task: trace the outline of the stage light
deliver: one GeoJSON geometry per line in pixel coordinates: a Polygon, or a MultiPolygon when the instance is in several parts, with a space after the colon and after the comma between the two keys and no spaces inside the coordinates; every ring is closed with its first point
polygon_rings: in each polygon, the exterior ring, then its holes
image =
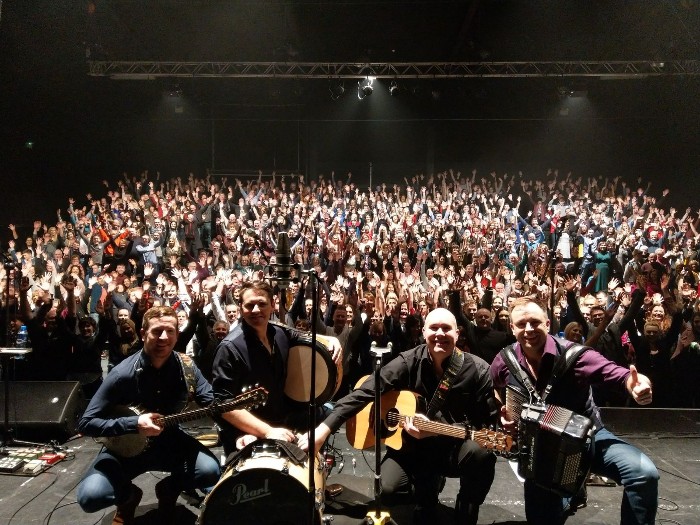
{"type": "Polygon", "coordinates": [[[168,87],[167,92],[168,96],[170,97],[177,98],[181,97],[183,93],[182,89],[178,83],[174,83],[168,87]]]}
{"type": "Polygon", "coordinates": [[[344,82],[340,81],[339,81],[329,83],[329,90],[332,100],[337,100],[342,97],[345,92],[344,82]]]}
{"type": "Polygon", "coordinates": [[[396,82],[397,81],[392,81],[389,88],[389,92],[391,96],[398,96],[399,92],[399,88],[396,82]]]}
{"type": "Polygon", "coordinates": [[[362,99],[371,95],[373,91],[373,87],[374,77],[369,76],[363,80],[358,82],[358,99],[362,100],[362,99]]]}

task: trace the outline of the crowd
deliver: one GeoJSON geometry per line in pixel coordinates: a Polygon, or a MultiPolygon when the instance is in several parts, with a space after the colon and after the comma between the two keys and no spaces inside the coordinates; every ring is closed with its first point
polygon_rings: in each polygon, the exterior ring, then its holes
{"type": "MultiPolygon", "coordinates": [[[[553,170],[539,176],[455,173],[451,170],[433,175],[416,175],[392,186],[360,187],[349,174],[341,178],[332,173],[307,182],[303,176],[260,176],[244,180],[193,176],[165,180],[158,174],[126,175],[115,184],[104,181],[105,194],[69,200],[54,222],[35,221],[31,232],[9,225],[3,245],[3,315],[11,317],[7,345],[22,323],[27,326],[33,350],[26,360],[15,362],[15,377],[42,380],[79,380],[89,398],[102,382],[101,355],[108,354],[110,369],[142,347],[139,335],[143,315],[151,306],[171,306],[178,314],[180,334],[176,350],[192,355],[205,377],[210,379],[216,346],[239,321],[239,289],[243,282],[269,279],[279,232],[288,232],[293,259],[298,269],[315,269],[320,281],[318,300],[320,316],[312,316],[312,286],[299,270],[293,283],[276,293],[273,319],[306,330],[315,322],[324,334],[337,336],[344,348],[342,393],[371,370],[370,345],[392,343],[394,355],[423,343],[422,327],[429,312],[441,306],[455,314],[460,331],[457,346],[491,363],[502,347],[515,341],[507,312],[516,299],[529,296],[547,307],[553,333],[571,341],[586,343],[619,365],[633,364],[654,382],[654,406],[700,407],[700,336],[698,232],[700,219],[690,208],[681,213],[671,206],[667,189],[654,196],[642,182],[578,177],[553,170]]],[[[595,393],[599,404],[626,404],[628,400],[602,390],[595,393]]]]}

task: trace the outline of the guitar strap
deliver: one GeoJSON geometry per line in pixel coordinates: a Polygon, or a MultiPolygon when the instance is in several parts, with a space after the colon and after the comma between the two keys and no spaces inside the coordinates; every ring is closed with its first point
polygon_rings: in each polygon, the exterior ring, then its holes
{"type": "Polygon", "coordinates": [[[194,371],[192,357],[186,354],[175,352],[175,354],[179,359],[183,372],[187,387],[188,399],[188,403],[193,401],[196,393],[196,379],[194,371]]]}
{"type": "Polygon", "coordinates": [[[453,384],[457,374],[461,370],[464,360],[464,355],[462,351],[457,348],[454,348],[449,365],[445,371],[429,404],[426,415],[431,420],[443,405],[447,395],[453,384]]]}

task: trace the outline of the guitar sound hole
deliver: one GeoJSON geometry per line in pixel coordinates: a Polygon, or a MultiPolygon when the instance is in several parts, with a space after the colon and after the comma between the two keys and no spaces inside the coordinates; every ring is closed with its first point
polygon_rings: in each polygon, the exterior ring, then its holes
{"type": "Polygon", "coordinates": [[[387,411],[386,424],[386,430],[390,432],[394,432],[399,428],[402,418],[397,408],[392,408],[387,411]]]}

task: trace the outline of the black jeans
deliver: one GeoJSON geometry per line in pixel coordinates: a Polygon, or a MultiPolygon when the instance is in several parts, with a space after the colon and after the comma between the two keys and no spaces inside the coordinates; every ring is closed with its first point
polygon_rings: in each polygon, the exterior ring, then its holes
{"type": "Polygon", "coordinates": [[[404,446],[398,451],[389,449],[382,461],[382,494],[388,504],[397,503],[408,498],[420,507],[427,508],[435,507],[438,503],[438,496],[441,489],[442,477],[460,478],[460,488],[458,499],[462,504],[482,505],[494,480],[496,456],[470,440],[460,441],[453,438],[433,437],[419,440],[404,440],[404,446]]]}

